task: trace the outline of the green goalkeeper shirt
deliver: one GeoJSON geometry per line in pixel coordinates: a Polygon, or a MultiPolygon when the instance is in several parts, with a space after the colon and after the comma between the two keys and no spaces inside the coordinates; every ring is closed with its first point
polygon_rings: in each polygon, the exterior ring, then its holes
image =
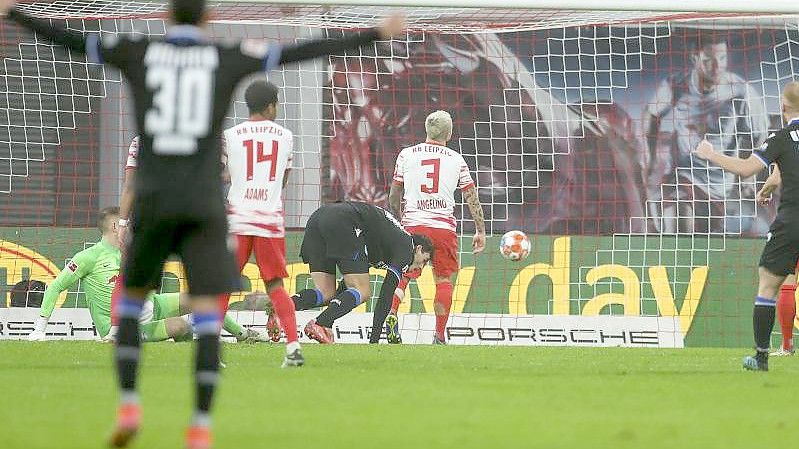
{"type": "Polygon", "coordinates": [[[100,335],[105,336],[110,330],[111,296],[120,268],[120,250],[103,240],[100,242],[74,255],[57,277],[47,288],[45,292],[40,312],[42,317],[50,317],[60,294],[74,285],[77,281],[82,280],[82,288],[85,294],[90,313],[100,335]]]}

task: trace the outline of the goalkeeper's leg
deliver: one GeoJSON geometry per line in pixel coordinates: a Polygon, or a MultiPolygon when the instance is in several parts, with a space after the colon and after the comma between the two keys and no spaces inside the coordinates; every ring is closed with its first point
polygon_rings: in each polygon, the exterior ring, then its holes
{"type": "MultiPolygon", "coordinates": [[[[151,298],[154,304],[154,320],[162,320],[181,317],[190,312],[190,305],[189,296],[185,294],[173,293],[166,294],[154,294],[151,298]]],[[[226,313],[223,318],[223,329],[232,335],[239,341],[266,341],[267,337],[261,332],[245,328],[236,322],[230,315],[226,313]]],[[[181,339],[189,337],[181,332],[181,323],[177,319],[173,319],[165,328],[169,338],[181,339]]],[[[186,332],[190,332],[191,328],[188,319],[182,318],[180,320],[186,323],[186,332]]],[[[153,338],[160,338],[162,335],[159,329],[157,335],[153,335],[153,338]]],[[[160,340],[152,340],[148,339],[147,341],[162,341],[160,340]]]]}

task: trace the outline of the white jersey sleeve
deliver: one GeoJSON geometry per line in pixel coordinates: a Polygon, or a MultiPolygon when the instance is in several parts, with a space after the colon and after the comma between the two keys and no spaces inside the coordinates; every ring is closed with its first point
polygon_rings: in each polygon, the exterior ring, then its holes
{"type": "Polygon", "coordinates": [[[231,233],[236,234],[278,238],[285,236],[282,193],[283,182],[292,160],[293,144],[293,134],[287,129],[273,122],[268,121],[248,121],[228,129],[224,133],[224,155],[230,178],[230,188],[228,192],[228,215],[231,233]]]}
{"type": "Polygon", "coordinates": [[[137,135],[131,142],[128,150],[128,154],[126,162],[125,169],[135,169],[137,166],[137,162],[139,146],[139,140],[141,139],[137,135]]]}
{"type": "Polygon", "coordinates": [[[393,181],[403,183],[405,204],[402,220],[403,226],[421,226],[456,231],[456,220],[454,214],[455,198],[455,190],[470,188],[474,184],[466,162],[460,154],[446,147],[430,143],[425,143],[403,149],[398,157],[393,181]]]}

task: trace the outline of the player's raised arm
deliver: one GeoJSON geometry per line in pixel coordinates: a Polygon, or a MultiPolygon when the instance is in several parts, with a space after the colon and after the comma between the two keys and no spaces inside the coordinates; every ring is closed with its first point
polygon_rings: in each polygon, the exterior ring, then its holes
{"type": "Polygon", "coordinates": [[[0,11],[7,16],[8,19],[13,21],[27,29],[57,44],[65,47],[72,51],[82,53],[86,53],[86,47],[87,43],[84,34],[79,32],[68,30],[60,26],[53,26],[49,20],[38,19],[27,14],[14,7],[17,1],[0,0],[0,11]]]}
{"type": "Polygon", "coordinates": [[[285,64],[343,52],[349,50],[355,49],[381,39],[389,39],[397,36],[405,31],[405,17],[400,15],[395,15],[386,19],[377,27],[357,33],[353,33],[338,39],[324,39],[312,40],[302,44],[282,47],[280,54],[279,64],[285,64]]]}
{"type": "Polygon", "coordinates": [[[91,33],[85,34],[80,32],[69,30],[61,26],[51,24],[49,20],[40,19],[29,15],[14,7],[17,1],[0,0],[0,12],[7,14],[7,18],[55,44],[60,45],[73,52],[86,55],[90,63],[102,63],[107,62],[123,70],[129,62],[140,63],[139,55],[133,55],[127,44],[132,41],[114,36],[101,43],[99,33],[91,33]]]}

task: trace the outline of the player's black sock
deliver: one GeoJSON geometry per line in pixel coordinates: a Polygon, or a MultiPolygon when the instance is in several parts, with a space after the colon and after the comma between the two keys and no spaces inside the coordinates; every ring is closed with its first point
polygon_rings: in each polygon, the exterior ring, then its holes
{"type": "Polygon", "coordinates": [[[756,346],[758,351],[763,352],[769,350],[771,334],[775,320],[776,301],[773,299],[756,297],[753,313],[753,327],[756,346]]]}
{"type": "Polygon", "coordinates": [[[361,302],[361,296],[358,290],[350,288],[340,293],[333,298],[326,309],[317,317],[316,322],[323,327],[331,328],[335,320],[347,314],[361,302]]]}
{"type": "Polygon", "coordinates": [[[323,304],[323,297],[320,291],[315,289],[305,289],[292,296],[292,299],[295,305],[295,310],[299,311],[318,307],[323,304]]]}
{"type": "Polygon", "coordinates": [[[220,341],[219,337],[220,327],[219,313],[193,313],[194,331],[198,336],[197,341],[195,364],[196,398],[197,415],[201,416],[207,419],[207,415],[210,409],[218,376],[220,356],[220,341]]]}
{"type": "Polygon", "coordinates": [[[120,302],[118,307],[119,323],[116,337],[115,360],[119,384],[123,397],[123,401],[130,400],[135,396],[137,373],[140,349],[139,317],[143,307],[143,301],[124,298],[120,302]]]}

